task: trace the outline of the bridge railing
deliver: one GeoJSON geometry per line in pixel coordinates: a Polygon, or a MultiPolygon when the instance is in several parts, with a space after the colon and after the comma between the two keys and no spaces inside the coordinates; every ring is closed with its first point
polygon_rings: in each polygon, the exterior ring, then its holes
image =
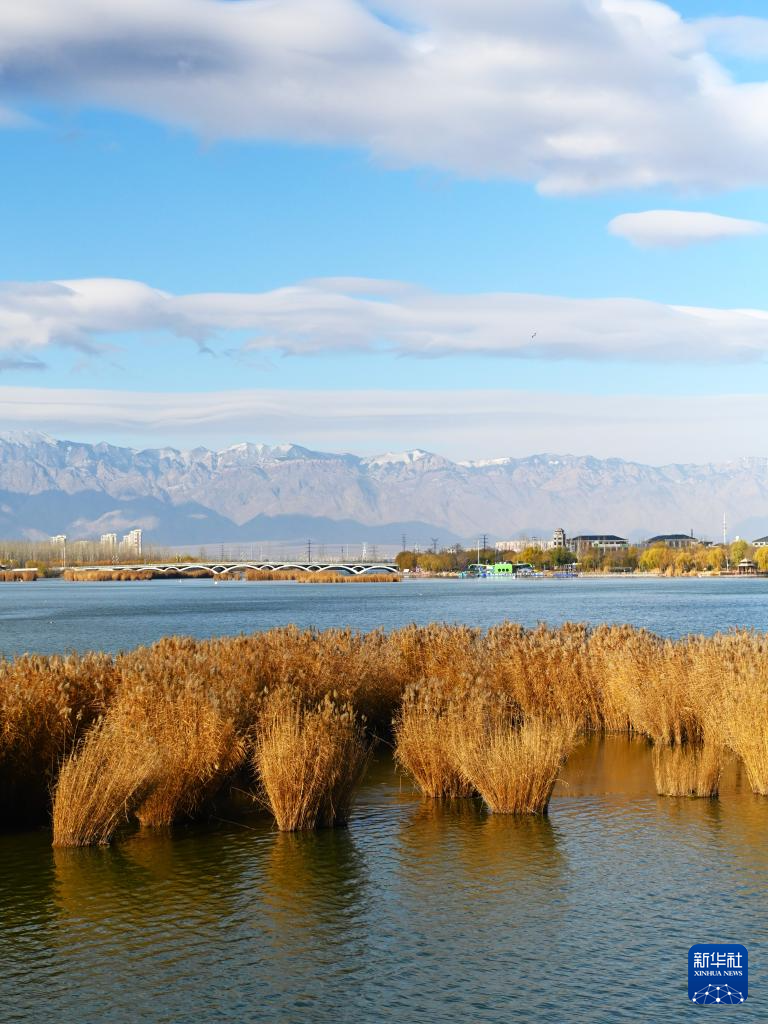
{"type": "Polygon", "coordinates": [[[352,575],[360,575],[366,573],[380,573],[399,574],[400,570],[396,563],[381,561],[322,561],[310,562],[266,560],[221,560],[208,562],[171,562],[143,563],[124,563],[109,565],[73,566],[65,570],[74,574],[89,572],[133,572],[148,571],[162,573],[174,572],[181,575],[194,571],[207,571],[214,575],[221,575],[237,571],[269,571],[273,572],[292,571],[320,572],[324,571],[346,573],[352,575]]]}

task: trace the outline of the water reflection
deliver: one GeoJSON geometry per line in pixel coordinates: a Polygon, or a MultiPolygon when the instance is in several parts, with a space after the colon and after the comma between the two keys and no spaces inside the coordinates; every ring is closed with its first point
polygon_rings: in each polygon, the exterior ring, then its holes
{"type": "Polygon", "coordinates": [[[347,981],[365,968],[371,955],[365,922],[370,898],[365,863],[348,829],[333,829],[311,834],[275,834],[262,864],[261,899],[253,909],[259,917],[253,922],[259,932],[259,953],[270,961],[272,999],[299,1016],[304,1012],[318,1013],[322,999],[315,978],[337,978],[342,971],[347,981]]]}
{"type": "Polygon", "coordinates": [[[366,877],[365,864],[349,831],[343,827],[311,833],[275,833],[261,865],[263,873],[261,884],[265,910],[270,920],[270,926],[283,944],[291,933],[305,937],[317,929],[324,931],[348,925],[366,899],[366,877]]]}
{"type": "Polygon", "coordinates": [[[586,738],[579,743],[570,756],[562,772],[555,790],[555,797],[576,797],[601,794],[621,794],[632,797],[644,796],[656,792],[649,743],[644,737],[629,737],[622,735],[595,736],[586,738]]]}
{"type": "Polygon", "coordinates": [[[489,894],[507,892],[531,881],[532,876],[552,878],[562,867],[562,853],[558,846],[556,830],[548,816],[524,816],[489,814],[477,798],[447,801],[423,800],[418,804],[409,820],[401,825],[400,840],[404,865],[413,876],[414,885],[440,888],[446,884],[458,884],[465,888],[481,890],[489,894]]]}
{"type": "MultiPolygon", "coordinates": [[[[50,850],[48,833],[0,837],[0,984],[4,1021],[55,1019],[61,1024],[79,1022],[263,1020],[280,1022],[401,1021],[482,1022],[592,1020],[687,1019],[684,957],[693,941],[730,939],[758,949],[766,935],[768,799],[754,797],[734,762],[728,765],[720,800],[667,799],[655,794],[649,749],[643,741],[609,737],[591,740],[575,751],[545,819],[487,814],[478,801],[426,802],[404,782],[382,750],[360,795],[350,827],[304,835],[278,834],[267,818],[179,829],[171,834],[140,830],[105,850],[50,850]],[[636,984],[615,998],[630,952],[636,984]]],[[[753,957],[751,983],[758,994],[768,981],[758,956],[753,957]]],[[[740,1009],[740,1018],[757,1021],[764,1014],[757,998],[740,1009]]]]}

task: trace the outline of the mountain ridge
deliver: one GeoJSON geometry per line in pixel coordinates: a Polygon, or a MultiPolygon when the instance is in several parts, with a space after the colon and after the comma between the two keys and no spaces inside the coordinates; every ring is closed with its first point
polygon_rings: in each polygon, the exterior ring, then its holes
{"type": "Polygon", "coordinates": [[[482,532],[500,538],[530,533],[544,534],[561,525],[569,532],[611,532],[637,539],[657,533],[690,531],[715,539],[725,511],[734,533],[768,533],[768,458],[745,456],[729,462],[682,463],[654,466],[622,459],[545,452],[523,457],[509,456],[458,462],[420,448],[371,456],[317,451],[300,445],[241,442],[221,449],[160,447],[142,449],[60,439],[32,430],[0,434],[0,531],[7,536],[43,537],[54,531],[86,536],[141,525],[158,544],[268,539],[248,534],[257,529],[298,531],[303,535],[316,526],[329,542],[354,540],[367,531],[389,531],[395,544],[405,531],[417,543],[470,541],[482,532]]]}

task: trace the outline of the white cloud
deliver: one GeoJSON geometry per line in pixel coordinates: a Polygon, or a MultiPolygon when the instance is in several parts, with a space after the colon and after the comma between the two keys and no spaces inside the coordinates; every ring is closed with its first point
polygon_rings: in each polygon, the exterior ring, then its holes
{"type": "Polygon", "coordinates": [[[622,214],[612,219],[607,226],[613,235],[625,238],[638,247],[677,247],[729,238],[759,235],[768,232],[768,224],[757,221],[736,218],[705,212],[670,210],[651,210],[642,212],[622,214]]]}
{"type": "Polygon", "coordinates": [[[226,445],[245,439],[275,443],[292,441],[320,449],[368,454],[419,447],[457,459],[478,459],[545,451],[625,458],[654,463],[719,461],[766,453],[759,439],[768,436],[768,409],[764,395],[611,395],[503,390],[362,390],[358,391],[250,390],[214,393],[169,393],[0,387],[0,430],[16,428],[46,430],[58,436],[144,445],[226,445]]]}
{"type": "Polygon", "coordinates": [[[619,187],[730,187],[768,181],[768,82],[737,84],[707,48],[708,36],[727,33],[732,19],[719,19],[719,27],[683,20],[670,5],[644,0],[377,0],[374,13],[363,0],[242,0],[238,3],[202,0],[112,0],[94,7],[93,0],[31,0],[0,5],[0,93],[13,103],[29,99],[125,110],[195,131],[207,138],[249,138],[360,146],[385,163],[400,166],[431,166],[470,176],[532,180],[545,192],[580,192],[619,187]]]}
{"type": "Polygon", "coordinates": [[[332,351],[377,352],[383,350],[414,357],[436,357],[463,354],[545,358],[725,361],[763,360],[768,356],[768,311],[757,309],[723,309],[669,305],[631,298],[574,299],[566,297],[516,293],[442,294],[404,283],[355,279],[316,280],[260,293],[203,293],[177,296],[134,280],[87,279],[26,284],[7,284],[0,287],[0,351],[13,360],[35,359],[49,345],[62,344],[96,352],[116,333],[166,332],[180,338],[233,348],[232,332],[248,332],[244,349],[301,355],[332,351]]]}

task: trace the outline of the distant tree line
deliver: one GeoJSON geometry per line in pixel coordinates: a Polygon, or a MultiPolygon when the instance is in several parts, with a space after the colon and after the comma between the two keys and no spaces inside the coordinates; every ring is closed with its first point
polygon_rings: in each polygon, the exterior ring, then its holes
{"type": "Polygon", "coordinates": [[[564,548],[548,549],[532,546],[526,548],[519,553],[500,553],[494,548],[468,549],[458,545],[437,552],[433,551],[420,552],[409,550],[399,552],[396,561],[400,569],[412,571],[418,568],[426,572],[450,572],[465,571],[475,563],[492,564],[502,561],[507,561],[530,564],[541,569],[556,568],[573,564],[577,559],[573,553],[564,548]]]}
{"type": "Polygon", "coordinates": [[[499,552],[494,548],[488,548],[478,549],[466,549],[458,545],[437,552],[406,550],[400,552],[395,558],[399,568],[433,573],[466,571],[475,562],[487,564],[503,561],[531,564],[536,570],[559,569],[576,563],[581,571],[611,572],[630,571],[650,572],[673,576],[722,571],[735,568],[743,558],[755,560],[759,572],[768,572],[768,547],[755,548],[746,541],[739,539],[726,546],[697,544],[682,550],[674,549],[662,543],[647,548],[631,545],[624,549],[605,551],[593,548],[576,555],[566,548],[545,549],[537,546],[528,546],[520,552],[499,552]]]}
{"type": "Polygon", "coordinates": [[[7,540],[0,539],[0,565],[9,568],[36,568],[41,576],[52,570],[60,569],[65,565],[75,566],[79,565],[146,564],[161,561],[193,562],[201,559],[201,555],[181,554],[146,544],[141,556],[116,549],[110,552],[97,540],[79,540],[67,541],[66,546],[60,542],[7,540]]]}

